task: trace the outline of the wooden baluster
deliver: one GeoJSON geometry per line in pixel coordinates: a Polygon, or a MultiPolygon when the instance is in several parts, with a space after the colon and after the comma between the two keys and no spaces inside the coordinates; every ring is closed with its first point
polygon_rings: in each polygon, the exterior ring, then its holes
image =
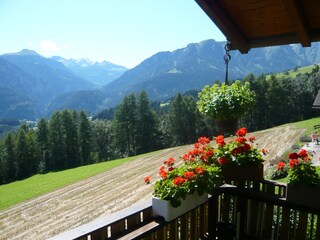
{"type": "Polygon", "coordinates": [[[296,239],[303,240],[303,239],[307,239],[306,235],[307,233],[307,225],[308,221],[307,220],[308,214],[304,212],[300,212],[299,217],[298,227],[297,232],[296,239]]]}
{"type": "Polygon", "coordinates": [[[199,227],[199,236],[204,236],[207,231],[207,219],[206,204],[202,204],[199,208],[199,216],[198,214],[199,218],[199,223],[198,221],[199,227]]]}
{"type": "Polygon", "coordinates": [[[316,230],[316,238],[314,239],[320,239],[320,215],[316,215],[317,221],[316,227],[317,225],[316,230]]]}
{"type": "Polygon", "coordinates": [[[280,230],[279,235],[279,239],[284,240],[285,240],[289,239],[290,223],[290,209],[282,207],[282,218],[280,230]]]}
{"type": "Polygon", "coordinates": [[[188,239],[188,214],[183,215],[180,219],[180,234],[181,238],[179,239],[188,239]]]}
{"type": "Polygon", "coordinates": [[[177,220],[171,221],[168,225],[168,229],[169,233],[168,235],[170,240],[178,240],[178,234],[177,227],[178,223],[176,222],[179,220],[175,219],[177,220]]]}
{"type": "Polygon", "coordinates": [[[190,239],[197,239],[197,235],[198,231],[197,230],[198,224],[197,213],[196,209],[190,212],[190,214],[189,225],[190,223],[190,239]]]}
{"type": "Polygon", "coordinates": [[[124,231],[125,229],[125,222],[126,221],[122,220],[120,221],[119,221],[115,223],[114,222],[111,226],[111,237],[115,235],[124,231]]]}
{"type": "Polygon", "coordinates": [[[130,215],[127,219],[127,229],[140,223],[141,221],[140,216],[140,212],[139,214],[135,214],[131,216],[130,215]]]}
{"type": "Polygon", "coordinates": [[[91,240],[103,240],[107,238],[107,227],[106,227],[102,229],[100,229],[92,233],[91,234],[91,240]]]}

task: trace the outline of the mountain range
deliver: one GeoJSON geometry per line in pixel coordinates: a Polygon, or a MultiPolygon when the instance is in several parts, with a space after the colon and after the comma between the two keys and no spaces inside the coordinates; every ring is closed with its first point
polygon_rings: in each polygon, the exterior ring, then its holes
{"type": "MultiPolygon", "coordinates": [[[[0,95],[1,99],[0,108],[0,118],[8,118],[33,120],[57,110],[68,108],[78,110],[83,109],[91,114],[116,105],[129,93],[136,93],[145,89],[151,99],[162,101],[170,98],[178,93],[182,93],[194,89],[199,90],[205,85],[211,84],[217,80],[224,81],[225,73],[225,64],[223,59],[225,42],[218,42],[214,40],[206,40],[199,43],[191,43],[184,48],[169,52],[159,52],[147,59],[137,66],[129,70],[124,67],[104,61],[100,63],[92,62],[87,59],[65,59],[58,56],[46,58],[31,50],[24,49],[20,52],[0,55],[0,95]]],[[[320,43],[313,43],[312,47],[304,48],[299,45],[291,45],[253,49],[249,53],[244,55],[236,51],[231,51],[231,60],[229,64],[229,79],[240,79],[251,73],[256,74],[278,72],[292,69],[298,66],[305,66],[320,63],[320,43]]]]}

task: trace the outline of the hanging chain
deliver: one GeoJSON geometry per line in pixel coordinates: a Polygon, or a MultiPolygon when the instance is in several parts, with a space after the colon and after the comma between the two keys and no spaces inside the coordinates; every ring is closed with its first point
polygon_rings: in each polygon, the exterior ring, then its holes
{"type": "Polygon", "coordinates": [[[229,53],[232,48],[231,44],[228,40],[227,43],[224,48],[226,52],[225,51],[224,59],[226,66],[225,82],[226,85],[228,85],[228,66],[229,62],[231,59],[231,55],[229,53]]]}

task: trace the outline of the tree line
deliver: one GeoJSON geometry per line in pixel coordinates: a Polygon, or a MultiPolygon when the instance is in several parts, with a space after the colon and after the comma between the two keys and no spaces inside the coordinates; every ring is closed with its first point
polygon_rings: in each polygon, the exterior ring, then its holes
{"type": "MultiPolygon", "coordinates": [[[[166,104],[150,101],[146,92],[142,91],[138,94],[128,94],[116,108],[107,110],[91,120],[84,111],[63,110],[53,113],[50,119],[41,118],[33,129],[25,124],[21,124],[17,132],[10,132],[0,140],[0,183],[6,183],[31,176],[34,174],[60,170],[113,159],[135,155],[169,147],[192,143],[200,136],[211,136],[216,135],[213,120],[200,114],[196,106],[197,98],[197,91],[191,91],[185,94],[178,94],[166,104]],[[102,119],[104,115],[106,119],[102,119]]],[[[261,130],[282,124],[311,118],[319,115],[318,110],[312,108],[312,104],[320,87],[320,76],[319,67],[315,66],[311,74],[301,74],[294,78],[289,76],[278,77],[274,75],[267,77],[263,75],[256,76],[250,74],[242,80],[250,82],[251,90],[256,93],[256,104],[253,110],[240,120],[240,125],[246,127],[251,131],[261,130]]]]}

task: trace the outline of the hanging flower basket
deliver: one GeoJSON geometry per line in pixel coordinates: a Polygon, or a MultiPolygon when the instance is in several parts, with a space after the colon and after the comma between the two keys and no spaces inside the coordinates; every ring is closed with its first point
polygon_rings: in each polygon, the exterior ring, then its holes
{"type": "Polygon", "coordinates": [[[263,164],[258,164],[256,165],[241,166],[229,165],[221,166],[221,173],[222,177],[226,182],[235,181],[258,181],[263,180],[264,177],[263,172],[263,164]]]}
{"type": "Polygon", "coordinates": [[[286,198],[288,201],[304,205],[306,206],[313,207],[320,209],[320,187],[311,186],[303,185],[287,185],[286,194],[286,198]]]}
{"type": "Polygon", "coordinates": [[[216,129],[218,133],[218,134],[225,135],[234,135],[238,129],[238,119],[236,118],[232,118],[234,119],[216,119],[214,120],[216,129]]]}
{"type": "Polygon", "coordinates": [[[177,207],[173,207],[170,201],[168,200],[164,200],[154,197],[152,197],[152,208],[153,216],[160,216],[164,217],[165,221],[169,222],[175,219],[184,214],[206,202],[208,199],[208,194],[202,194],[200,197],[196,191],[195,193],[186,196],[185,199],[180,199],[181,201],[181,205],[177,207]]]}

